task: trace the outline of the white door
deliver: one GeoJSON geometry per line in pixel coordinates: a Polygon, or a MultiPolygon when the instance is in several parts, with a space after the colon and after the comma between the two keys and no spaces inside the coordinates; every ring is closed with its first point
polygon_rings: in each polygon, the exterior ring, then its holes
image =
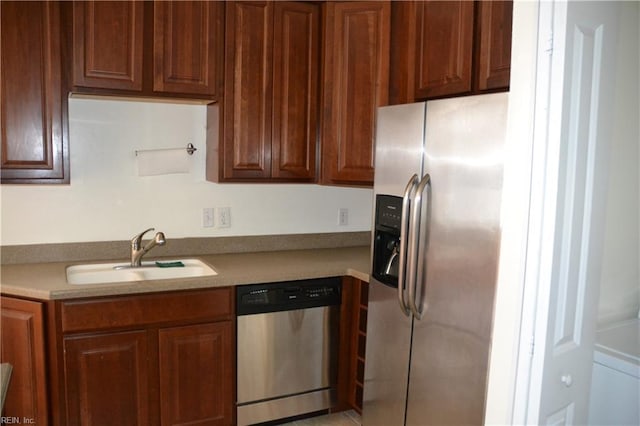
{"type": "Polygon", "coordinates": [[[531,206],[541,210],[538,240],[537,287],[533,354],[531,358],[526,423],[559,425],[586,424],[594,342],[602,255],[609,151],[613,118],[612,112],[616,57],[618,2],[569,2],[541,3],[541,15],[551,24],[552,38],[549,42],[549,79],[546,83],[548,107],[536,110],[546,115],[539,120],[545,124],[542,137],[546,138],[545,149],[546,173],[539,200],[543,206],[531,206]]]}

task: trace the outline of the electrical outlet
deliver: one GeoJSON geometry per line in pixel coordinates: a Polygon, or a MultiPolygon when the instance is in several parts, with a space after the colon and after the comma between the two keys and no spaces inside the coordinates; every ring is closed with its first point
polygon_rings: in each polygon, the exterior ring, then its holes
{"type": "Polygon", "coordinates": [[[227,228],[231,226],[231,211],[230,207],[221,207],[219,208],[218,209],[218,228],[227,228]]]}
{"type": "Polygon", "coordinates": [[[203,208],[202,213],[202,227],[208,228],[209,227],[214,227],[215,225],[215,221],[214,208],[203,208]]]}
{"type": "Polygon", "coordinates": [[[347,208],[339,208],[338,215],[338,225],[341,226],[347,226],[348,224],[348,220],[349,212],[347,208]]]}

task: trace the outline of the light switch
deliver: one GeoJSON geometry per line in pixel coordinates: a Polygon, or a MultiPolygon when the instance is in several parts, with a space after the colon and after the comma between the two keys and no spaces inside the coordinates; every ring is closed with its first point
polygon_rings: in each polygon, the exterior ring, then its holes
{"type": "Polygon", "coordinates": [[[203,208],[202,213],[202,227],[214,227],[215,223],[214,208],[203,208]]]}
{"type": "Polygon", "coordinates": [[[219,208],[218,209],[218,228],[226,228],[231,226],[231,211],[230,207],[221,207],[219,208]]]}

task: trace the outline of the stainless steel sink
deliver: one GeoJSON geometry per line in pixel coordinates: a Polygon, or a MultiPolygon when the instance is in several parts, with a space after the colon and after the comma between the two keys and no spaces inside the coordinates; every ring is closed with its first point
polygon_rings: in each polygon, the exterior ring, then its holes
{"type": "Polygon", "coordinates": [[[163,260],[158,262],[165,267],[159,266],[154,261],[144,262],[138,267],[132,267],[128,264],[124,263],[110,263],[75,265],[67,268],[66,273],[68,283],[74,285],[79,285],[154,280],[188,278],[191,277],[214,276],[218,273],[207,264],[197,259],[177,259],[175,260],[163,260]],[[181,262],[182,266],[165,266],[177,262],[181,262]]]}

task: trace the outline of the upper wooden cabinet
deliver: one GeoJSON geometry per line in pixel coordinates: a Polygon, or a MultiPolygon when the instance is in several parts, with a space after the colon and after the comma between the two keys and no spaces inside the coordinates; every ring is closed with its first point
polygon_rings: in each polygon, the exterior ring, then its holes
{"type": "Polygon", "coordinates": [[[416,77],[415,86],[415,92],[416,98],[429,98],[470,91],[472,82],[473,25],[474,19],[474,3],[469,1],[427,1],[416,3],[417,26],[416,31],[416,43],[417,54],[415,72],[416,77]]]}
{"type": "Polygon", "coordinates": [[[377,107],[388,104],[389,41],[390,3],[384,1],[358,2],[325,2],[325,31],[323,47],[322,146],[322,182],[326,184],[372,185],[374,172],[374,143],[377,107]]]}
{"type": "Polygon", "coordinates": [[[220,124],[220,141],[210,141],[211,150],[219,148],[218,166],[208,169],[208,179],[218,181],[274,180],[314,182],[316,178],[316,144],[317,136],[320,12],[319,4],[302,2],[266,2],[243,1],[239,2],[226,2],[226,40],[224,94],[220,124]]]}
{"type": "Polygon", "coordinates": [[[477,93],[489,90],[508,90],[509,82],[511,43],[512,1],[475,1],[456,0],[452,1],[406,1],[392,3],[391,43],[395,46],[391,53],[390,88],[390,103],[405,103],[428,99],[477,93]]]}
{"type": "Polygon", "coordinates": [[[69,183],[68,135],[66,122],[67,99],[62,78],[60,4],[56,2],[25,2],[1,1],[0,6],[0,79],[1,183],[69,183]]]}
{"type": "Polygon", "coordinates": [[[73,86],[141,91],[142,87],[143,44],[143,2],[109,1],[73,2],[73,86]]]}
{"type": "Polygon", "coordinates": [[[207,1],[158,1],[154,3],[153,28],[153,90],[157,92],[180,93],[217,96],[222,76],[223,30],[223,3],[207,1]]]}
{"type": "Polygon", "coordinates": [[[478,65],[477,90],[499,89],[508,89],[510,76],[512,23],[513,1],[480,1],[478,5],[478,50],[477,55],[478,65]]]}
{"type": "Polygon", "coordinates": [[[79,1],[73,3],[73,34],[72,41],[73,63],[73,87],[76,92],[111,94],[129,94],[149,96],[172,95],[210,99],[216,100],[220,93],[222,75],[223,33],[223,20],[224,6],[223,2],[191,1],[123,2],[79,1]]]}

